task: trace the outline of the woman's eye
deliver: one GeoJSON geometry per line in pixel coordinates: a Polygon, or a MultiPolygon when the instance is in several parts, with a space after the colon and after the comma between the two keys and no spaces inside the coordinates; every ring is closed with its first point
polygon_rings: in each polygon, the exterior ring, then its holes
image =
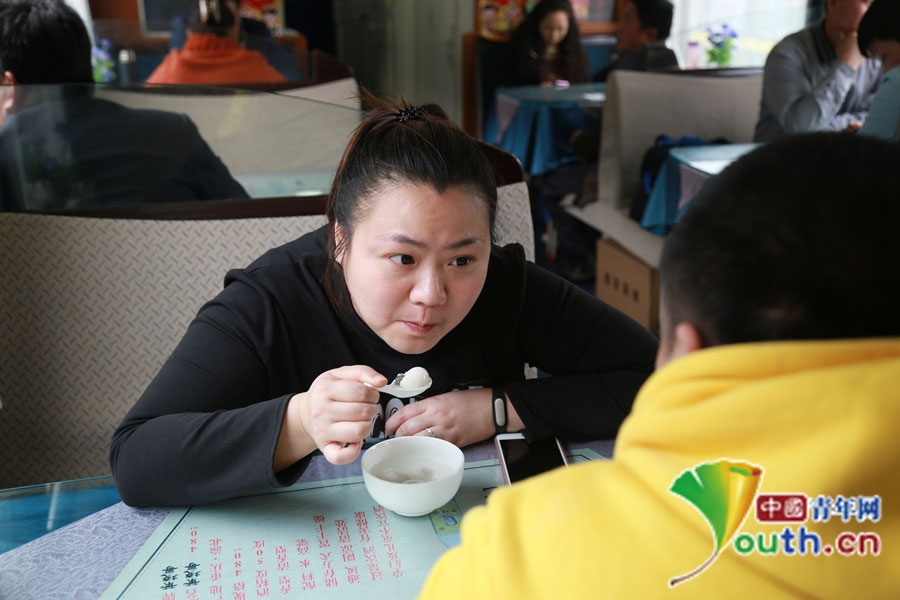
{"type": "Polygon", "coordinates": [[[467,265],[472,262],[473,258],[469,256],[455,257],[451,263],[453,266],[462,267],[467,265]]]}
{"type": "Polygon", "coordinates": [[[391,260],[397,264],[402,265],[410,265],[414,263],[414,259],[411,255],[403,254],[398,254],[390,257],[391,260]]]}

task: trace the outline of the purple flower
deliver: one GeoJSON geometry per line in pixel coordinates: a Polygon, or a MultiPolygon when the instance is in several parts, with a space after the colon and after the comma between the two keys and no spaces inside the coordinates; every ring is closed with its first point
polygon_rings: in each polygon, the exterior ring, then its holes
{"type": "Polygon", "coordinates": [[[738,38],[738,32],[726,23],[723,23],[720,28],[707,27],[707,38],[713,46],[720,47],[724,45],[727,40],[738,38]]]}
{"type": "Polygon", "coordinates": [[[733,40],[738,37],[738,32],[726,23],[722,23],[720,27],[716,28],[710,27],[707,28],[708,33],[707,38],[711,46],[707,50],[707,57],[710,62],[722,66],[726,66],[730,64],[732,59],[732,54],[736,46],[733,40]]]}

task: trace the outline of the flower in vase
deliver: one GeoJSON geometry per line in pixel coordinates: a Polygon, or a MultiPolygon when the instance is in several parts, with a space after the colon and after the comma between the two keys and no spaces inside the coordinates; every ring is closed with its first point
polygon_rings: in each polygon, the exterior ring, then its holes
{"type": "Polygon", "coordinates": [[[733,50],[736,48],[734,41],[738,36],[738,32],[726,23],[723,23],[720,28],[707,27],[707,36],[710,46],[707,50],[707,59],[710,64],[715,64],[722,67],[727,66],[731,63],[733,50]]]}
{"type": "Polygon", "coordinates": [[[110,41],[105,39],[101,39],[98,46],[92,46],[92,56],[93,78],[95,83],[107,83],[115,79],[115,62],[112,57],[112,45],[110,41]]]}

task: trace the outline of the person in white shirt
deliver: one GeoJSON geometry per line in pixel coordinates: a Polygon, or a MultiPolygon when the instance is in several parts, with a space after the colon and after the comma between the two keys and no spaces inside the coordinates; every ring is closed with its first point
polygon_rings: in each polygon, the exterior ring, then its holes
{"type": "Polygon", "coordinates": [[[786,37],[773,48],[766,61],[759,118],[754,137],[755,142],[769,142],[789,134],[818,131],[857,131],[865,119],[880,79],[880,65],[876,59],[868,59],[860,53],[857,43],[857,28],[872,0],[826,0],[827,12],[824,20],[786,37]]]}

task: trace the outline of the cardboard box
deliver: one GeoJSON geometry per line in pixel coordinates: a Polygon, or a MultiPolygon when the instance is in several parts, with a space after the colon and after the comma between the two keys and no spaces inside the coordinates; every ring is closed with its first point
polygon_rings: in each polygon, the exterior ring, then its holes
{"type": "Polygon", "coordinates": [[[659,283],[658,270],[639,259],[615,241],[607,238],[597,241],[596,280],[595,284],[597,297],[631,317],[655,334],[659,335],[659,283]]]}

